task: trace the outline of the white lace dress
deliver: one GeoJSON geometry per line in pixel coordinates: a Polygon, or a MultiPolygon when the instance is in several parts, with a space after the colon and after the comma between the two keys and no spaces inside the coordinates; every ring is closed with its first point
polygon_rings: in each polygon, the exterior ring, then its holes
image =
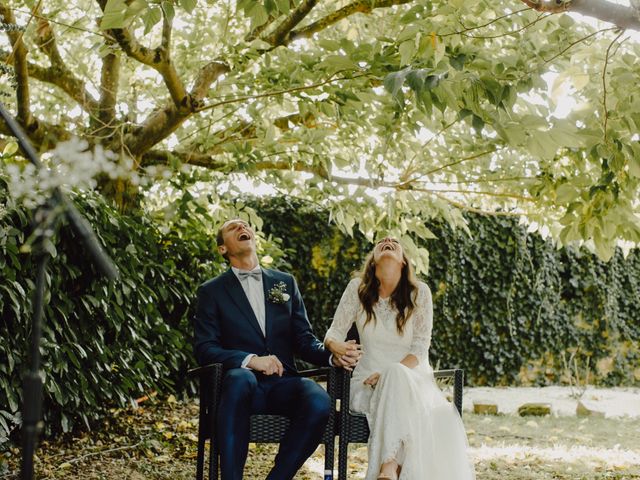
{"type": "Polygon", "coordinates": [[[416,299],[416,308],[405,326],[403,335],[398,334],[395,324],[397,311],[388,299],[380,299],[374,307],[376,320],[365,326],[366,314],[361,307],[357,292],[361,279],[353,279],[344,291],[330,328],[325,337],[343,342],[352,324],[356,323],[363,350],[362,358],[354,370],[351,382],[351,410],[366,414],[371,432],[368,444],[368,468],[365,480],[376,480],[382,463],[395,458],[402,466],[400,480],[472,480],[475,475],[467,453],[467,439],[461,419],[454,407],[444,396],[435,381],[428,357],[432,328],[432,302],[430,288],[420,281],[416,299]],[[407,354],[415,354],[420,364],[412,370],[399,363],[407,354]],[[375,389],[362,382],[374,372],[382,374],[375,389]]]}

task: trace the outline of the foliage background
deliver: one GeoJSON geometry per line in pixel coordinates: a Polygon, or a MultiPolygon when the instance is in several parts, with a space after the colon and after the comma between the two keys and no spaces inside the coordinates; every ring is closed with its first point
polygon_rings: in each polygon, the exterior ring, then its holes
{"type": "MultiPolygon", "coordinates": [[[[601,385],[640,385],[640,326],[636,318],[640,300],[640,256],[633,250],[625,260],[619,251],[607,264],[581,250],[556,248],[510,218],[466,215],[471,235],[438,222],[428,225],[438,238],[421,242],[430,252],[430,271],[425,279],[434,293],[435,319],[431,358],[435,367],[464,367],[469,382],[478,385],[548,384],[564,383],[590,370],[589,382],[601,385]]],[[[175,221],[156,222],[149,213],[120,214],[96,195],[75,195],[75,201],[94,226],[104,245],[121,270],[122,280],[112,286],[99,277],[72,233],[63,228],[49,247],[54,254],[47,279],[49,292],[42,349],[45,378],[45,421],[50,433],[93,423],[109,406],[123,406],[149,391],[191,392],[185,373],[194,363],[191,352],[190,310],[196,285],[226,268],[220,256],[212,255],[216,218],[185,191],[171,205],[175,221]]],[[[298,278],[315,331],[321,338],[329,325],[333,311],[352,272],[358,268],[371,245],[361,234],[347,235],[333,224],[326,208],[290,197],[236,199],[233,203],[235,210],[262,228],[258,237],[262,264],[291,271],[298,278]]],[[[30,233],[29,212],[8,203],[0,215],[0,412],[0,444],[4,443],[20,423],[21,381],[26,364],[34,273],[32,256],[19,252],[30,233]]]]}

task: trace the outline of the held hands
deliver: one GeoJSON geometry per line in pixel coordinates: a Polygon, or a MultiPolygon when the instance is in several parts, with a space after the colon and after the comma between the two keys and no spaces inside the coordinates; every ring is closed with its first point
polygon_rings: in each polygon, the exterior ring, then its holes
{"type": "Polygon", "coordinates": [[[326,345],[333,354],[333,362],[335,366],[343,368],[351,372],[357,364],[362,354],[361,345],[356,343],[355,340],[351,340],[344,342],[340,342],[332,340],[326,345]]]}
{"type": "Polygon", "coordinates": [[[249,361],[247,365],[250,369],[257,371],[265,375],[270,375],[277,374],[278,376],[282,376],[284,369],[282,364],[279,360],[275,355],[271,355],[267,356],[259,357],[254,355],[249,361]]]}
{"type": "Polygon", "coordinates": [[[375,388],[378,382],[380,377],[380,373],[375,373],[371,374],[367,379],[365,379],[363,383],[370,386],[371,388],[375,388]]]}

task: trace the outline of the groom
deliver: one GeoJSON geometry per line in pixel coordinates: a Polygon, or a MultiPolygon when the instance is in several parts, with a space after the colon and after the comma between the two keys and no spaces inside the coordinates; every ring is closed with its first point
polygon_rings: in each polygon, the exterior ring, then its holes
{"type": "Polygon", "coordinates": [[[225,371],[215,431],[220,451],[222,480],[241,480],[249,444],[249,419],[251,414],[276,414],[289,416],[291,425],[282,441],[268,480],[290,480],[319,444],[329,415],[330,401],[328,394],[314,381],[299,376],[294,361],[294,353],[304,360],[317,365],[332,365],[352,368],[357,361],[356,357],[330,358],[330,353],[313,334],[301,295],[294,278],[288,274],[259,267],[256,252],[255,233],[248,223],[237,218],[223,223],[217,234],[218,250],[231,265],[229,270],[199,287],[195,319],[195,353],[199,364],[222,363],[225,371]]]}

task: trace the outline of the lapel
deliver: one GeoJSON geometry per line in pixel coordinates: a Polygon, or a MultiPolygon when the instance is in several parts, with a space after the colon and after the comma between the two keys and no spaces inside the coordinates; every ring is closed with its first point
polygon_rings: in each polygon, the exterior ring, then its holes
{"type": "MultiPolygon", "coordinates": [[[[253,327],[257,334],[263,339],[265,338],[255,315],[247,297],[239,281],[231,269],[230,269],[224,274],[225,276],[224,285],[230,297],[244,315],[249,324],[253,327]]],[[[266,282],[264,280],[264,273],[263,276],[263,286],[266,282]]]]}
{"type": "Polygon", "coordinates": [[[270,338],[273,322],[274,304],[268,300],[269,291],[273,288],[277,280],[273,275],[272,271],[263,268],[263,284],[265,303],[265,325],[266,337],[270,338]]]}

